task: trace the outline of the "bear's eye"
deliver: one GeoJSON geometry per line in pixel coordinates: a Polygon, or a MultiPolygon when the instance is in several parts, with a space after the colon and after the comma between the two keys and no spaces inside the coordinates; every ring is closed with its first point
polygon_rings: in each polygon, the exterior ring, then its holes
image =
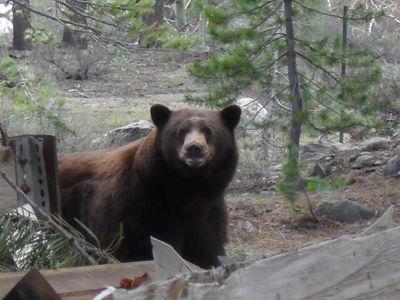
{"type": "Polygon", "coordinates": [[[203,130],[203,132],[207,139],[211,137],[212,136],[212,132],[211,128],[207,127],[204,127],[203,130]]]}
{"type": "Polygon", "coordinates": [[[178,133],[179,137],[183,137],[187,135],[189,131],[189,129],[187,128],[182,128],[180,129],[179,129],[178,133]]]}

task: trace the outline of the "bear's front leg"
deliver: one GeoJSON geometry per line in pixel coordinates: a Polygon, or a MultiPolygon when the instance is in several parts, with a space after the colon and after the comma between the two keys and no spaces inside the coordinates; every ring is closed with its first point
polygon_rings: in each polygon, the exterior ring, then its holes
{"type": "Polygon", "coordinates": [[[187,227],[182,255],[186,260],[206,269],[219,266],[220,264],[218,257],[225,255],[224,245],[227,241],[227,214],[224,202],[218,200],[210,209],[205,218],[198,219],[194,223],[187,227]]]}

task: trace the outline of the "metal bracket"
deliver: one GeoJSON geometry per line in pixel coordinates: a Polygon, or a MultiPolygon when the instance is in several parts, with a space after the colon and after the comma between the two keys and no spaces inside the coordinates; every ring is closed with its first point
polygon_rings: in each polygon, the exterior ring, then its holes
{"type": "MultiPolygon", "coordinates": [[[[59,193],[57,173],[57,168],[56,145],[54,136],[44,135],[26,135],[13,138],[12,143],[15,153],[16,183],[38,206],[48,213],[61,213],[59,198],[59,193]]],[[[25,204],[24,200],[18,195],[18,200],[21,205],[25,204]]]]}

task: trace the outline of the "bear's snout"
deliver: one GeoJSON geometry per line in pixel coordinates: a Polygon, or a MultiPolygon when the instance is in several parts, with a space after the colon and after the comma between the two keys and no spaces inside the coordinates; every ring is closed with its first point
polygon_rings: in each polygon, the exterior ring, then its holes
{"type": "Polygon", "coordinates": [[[187,144],[186,150],[187,156],[194,159],[202,158],[203,156],[203,146],[200,144],[196,143],[192,143],[188,145],[187,144]]]}
{"type": "Polygon", "coordinates": [[[186,164],[190,167],[194,167],[195,168],[203,166],[207,161],[207,156],[203,150],[204,147],[200,144],[195,143],[191,143],[184,148],[184,157],[183,159],[186,164]]]}
{"type": "Polygon", "coordinates": [[[179,157],[187,166],[195,168],[201,167],[205,165],[212,157],[212,149],[207,143],[205,136],[201,132],[195,131],[190,133],[185,137],[184,142],[180,151],[179,152],[179,157]]]}

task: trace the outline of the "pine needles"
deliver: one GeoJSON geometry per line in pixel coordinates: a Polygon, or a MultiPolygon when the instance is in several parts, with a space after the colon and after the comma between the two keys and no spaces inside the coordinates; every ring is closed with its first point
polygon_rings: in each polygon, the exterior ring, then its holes
{"type": "MultiPolygon", "coordinates": [[[[21,214],[0,211],[0,271],[14,271],[34,268],[43,269],[52,269],[56,268],[89,265],[91,262],[75,248],[71,240],[67,239],[54,228],[48,221],[40,220],[34,220],[25,213],[21,214]]],[[[97,263],[109,261],[115,261],[109,252],[116,248],[121,239],[120,233],[113,244],[105,250],[100,250],[86,242],[81,232],[73,227],[57,216],[51,216],[55,221],[70,233],[71,237],[76,240],[90,253],[97,263]]]]}

